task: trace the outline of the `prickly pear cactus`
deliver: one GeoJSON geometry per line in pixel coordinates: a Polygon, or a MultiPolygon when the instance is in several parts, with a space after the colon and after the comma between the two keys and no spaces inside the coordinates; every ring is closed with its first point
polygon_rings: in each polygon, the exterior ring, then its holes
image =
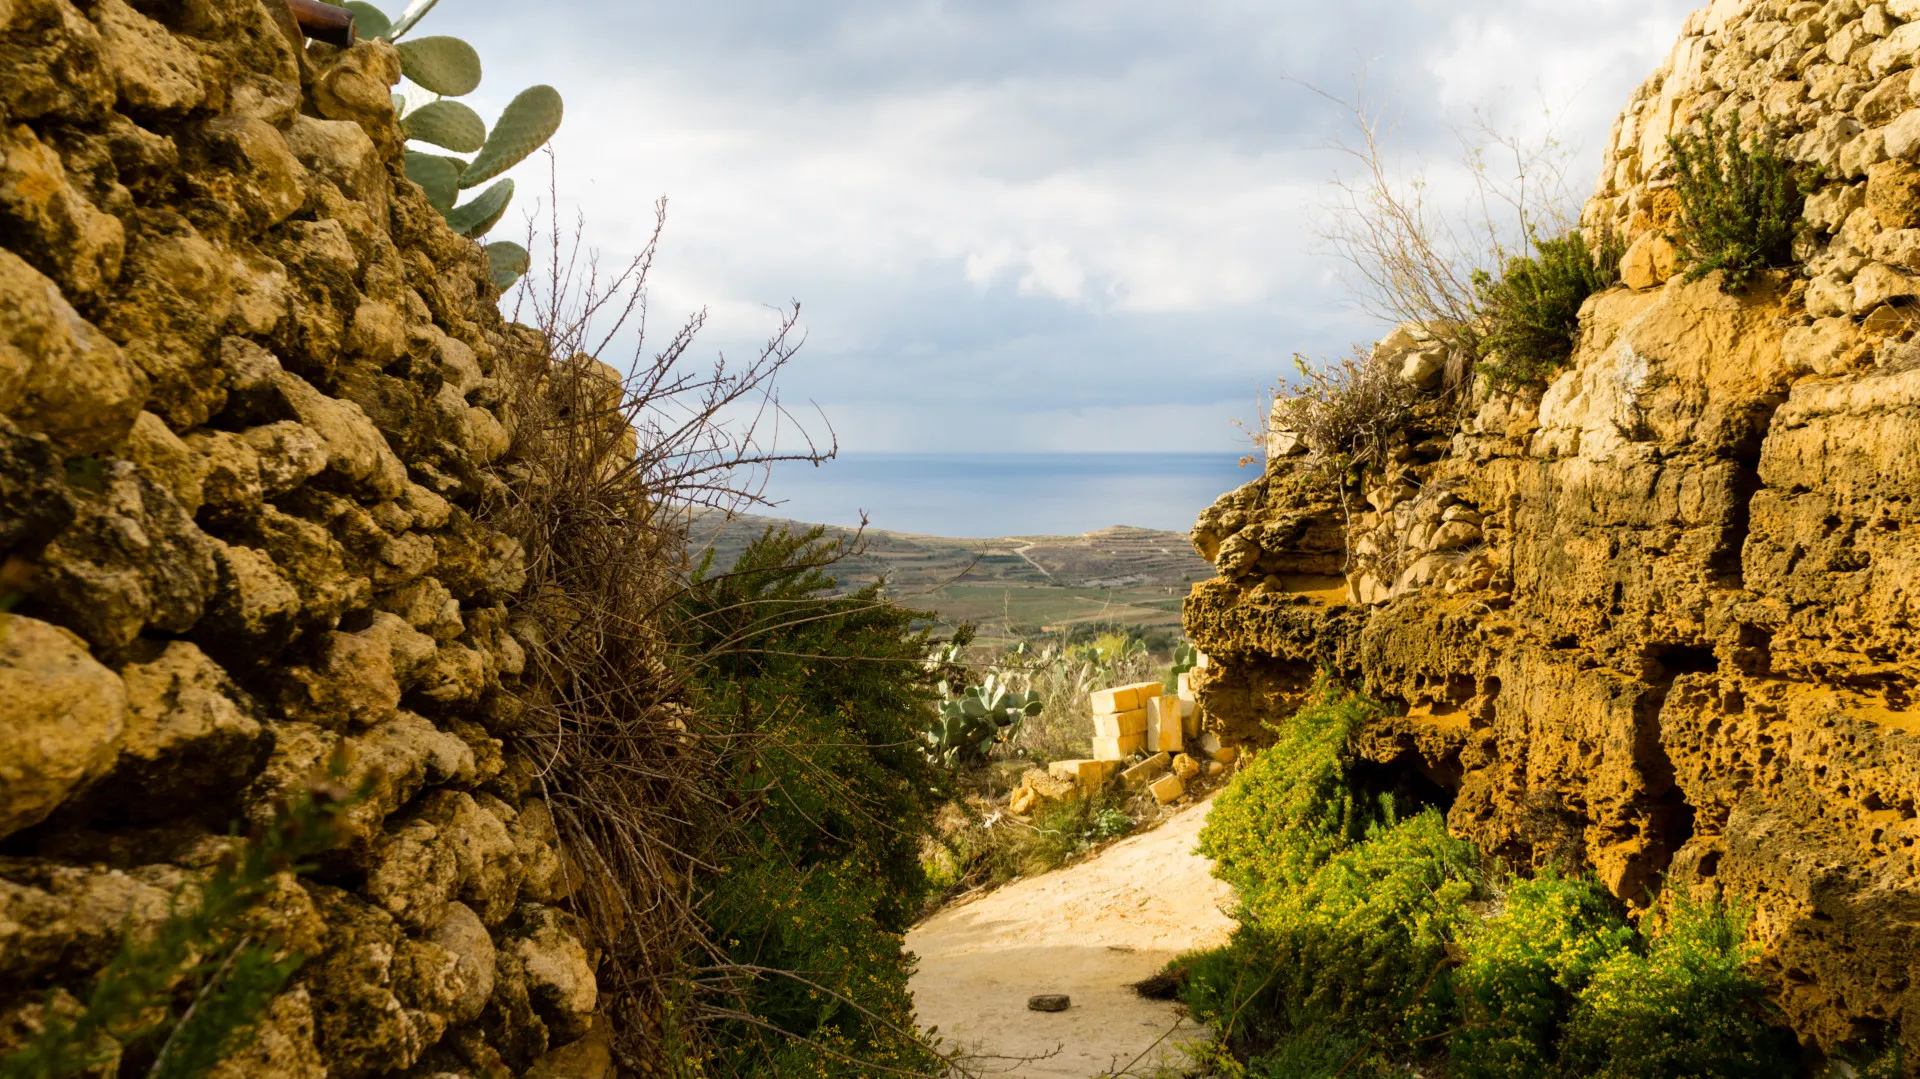
{"type": "Polygon", "coordinates": [[[395,45],[402,62],[402,69],[407,78],[431,92],[445,96],[460,96],[471,92],[479,86],[482,76],[481,60],[471,45],[460,39],[448,36],[436,36],[401,42],[395,45]]]}
{"type": "MultiPolygon", "coordinates": [[[[533,86],[514,98],[489,132],[480,116],[463,103],[447,99],[471,93],[481,83],[482,67],[478,53],[464,40],[444,35],[400,41],[435,5],[438,0],[414,0],[396,21],[371,4],[354,0],[345,5],[354,12],[358,36],[394,42],[407,80],[440,97],[409,112],[404,95],[394,95],[395,111],[406,139],[476,156],[469,160],[417,151],[407,153],[407,173],[456,232],[475,239],[485,235],[505,215],[515,187],[510,179],[494,183],[465,204],[456,204],[459,192],[494,180],[547,143],[561,124],[564,108],[559,91],[544,85],[533,86]]],[[[518,244],[496,243],[487,247],[492,282],[503,292],[525,273],[530,259],[518,244]]]]}
{"type": "Polygon", "coordinates": [[[485,122],[471,108],[457,101],[439,100],[430,103],[407,114],[401,123],[402,132],[408,140],[422,141],[460,153],[473,153],[482,149],[488,138],[485,122]]]}
{"type": "Polygon", "coordinates": [[[1040,714],[1044,706],[1038,694],[1032,691],[1017,693],[1001,690],[996,675],[982,685],[969,686],[956,698],[942,702],[939,716],[921,733],[930,757],[948,768],[983,764],[995,744],[1011,741],[1028,717],[1040,714]]]}
{"type": "Polygon", "coordinates": [[[469,188],[491,179],[517,164],[547,142],[558,129],[563,115],[563,104],[559,93],[552,86],[538,85],[521,92],[504,110],[483,147],[462,176],[462,188],[469,188]]]}

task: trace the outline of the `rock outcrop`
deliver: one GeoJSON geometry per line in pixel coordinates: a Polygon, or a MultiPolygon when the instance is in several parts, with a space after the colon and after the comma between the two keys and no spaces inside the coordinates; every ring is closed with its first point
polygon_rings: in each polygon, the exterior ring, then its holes
{"type": "Polygon", "coordinates": [[[523,650],[508,631],[507,606],[526,574],[519,546],[477,519],[503,488],[487,467],[504,453],[515,420],[513,328],[501,322],[481,249],[451,233],[404,171],[389,92],[400,66],[390,45],[366,41],[344,52],[290,38],[280,0],[0,0],[0,603],[0,1044],[57,989],[80,995],[123,938],[164,918],[173,892],[206,874],[231,847],[231,826],[264,820],[341,748],[375,789],[353,812],[351,841],[312,876],[287,880],[270,906],[287,945],[310,957],[250,1048],[221,1075],[292,1077],[610,1075],[605,1033],[594,1034],[596,957],[564,901],[552,819],[513,747],[523,650]]]}
{"type": "MultiPolygon", "coordinates": [[[[1625,237],[1624,284],[1588,301],[1573,362],[1541,393],[1478,392],[1459,413],[1435,402],[1407,432],[1389,467],[1346,505],[1308,475],[1313,460],[1286,438],[1260,478],[1201,515],[1193,539],[1221,576],[1197,587],[1185,610],[1188,633],[1213,659],[1200,692],[1210,724],[1227,739],[1258,743],[1261,723],[1283,717],[1323,669],[1398,707],[1364,738],[1368,758],[1425,778],[1456,832],[1515,862],[1587,867],[1624,900],[1645,904],[1661,887],[1722,888],[1750,900],[1774,999],[1805,1044],[1824,1050],[1895,1039],[1920,1061],[1920,481],[1920,102],[1920,4],[1720,0],[1692,17],[1671,61],[1636,94],[1617,127],[1584,222],[1625,237]],[[1711,114],[1748,132],[1770,124],[1823,183],[1809,199],[1793,272],[1777,272],[1735,295],[1677,276],[1669,232],[1678,214],[1668,137],[1711,114]]],[[[1407,352],[1406,371],[1424,370],[1413,338],[1381,344],[1407,352]]]]}

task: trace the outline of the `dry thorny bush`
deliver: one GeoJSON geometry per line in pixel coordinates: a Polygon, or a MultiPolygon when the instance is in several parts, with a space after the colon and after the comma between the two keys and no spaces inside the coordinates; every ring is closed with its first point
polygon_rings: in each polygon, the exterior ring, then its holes
{"type": "Polygon", "coordinates": [[[524,544],[529,578],[515,608],[515,630],[529,652],[521,741],[560,834],[566,880],[605,955],[600,981],[627,1066],[661,1058],[662,1016],[699,1006],[679,998],[688,962],[710,957],[693,891],[706,832],[725,815],[713,777],[722,748],[703,736],[697,714],[685,705],[685,665],[673,660],[672,611],[689,583],[688,521],[697,509],[736,512],[761,503],[768,466],[781,460],[825,461],[833,449],[775,450],[766,431],[789,420],[775,392],[775,378],[799,346],[797,305],[782,310],[776,330],[745,364],[696,366],[689,356],[706,314],[694,313],[656,353],[647,350],[647,283],[666,214],[661,201],[652,238],[639,256],[608,271],[582,243],[580,225],[564,238],[556,213],[548,221],[546,265],[517,290],[507,369],[517,410],[500,499],[486,523],[524,544]],[[628,338],[633,341],[631,371],[624,374],[598,360],[628,338]]]}
{"type": "Polygon", "coordinates": [[[1357,175],[1336,177],[1334,201],[1320,230],[1321,240],[1350,273],[1355,296],[1365,312],[1393,323],[1422,323],[1446,339],[1456,352],[1471,356],[1478,351],[1482,310],[1473,280],[1477,270],[1498,278],[1513,255],[1531,252],[1535,236],[1560,237],[1575,225],[1579,201],[1566,182],[1573,154],[1549,129],[1533,141],[1503,131],[1478,110],[1471,122],[1453,128],[1461,154],[1457,175],[1434,181],[1425,171],[1404,171],[1394,160],[1388,143],[1392,132],[1381,110],[1369,105],[1363,82],[1349,101],[1309,86],[1310,91],[1347,111],[1356,139],[1335,143],[1333,150],[1357,164],[1357,175]]]}

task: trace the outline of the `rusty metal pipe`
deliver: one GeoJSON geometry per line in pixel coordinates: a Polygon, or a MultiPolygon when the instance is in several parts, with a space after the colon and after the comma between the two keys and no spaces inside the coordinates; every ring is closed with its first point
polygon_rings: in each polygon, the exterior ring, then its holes
{"type": "Polygon", "coordinates": [[[353,12],[345,8],[313,0],[285,0],[304,36],[341,48],[350,48],[357,39],[353,12]]]}

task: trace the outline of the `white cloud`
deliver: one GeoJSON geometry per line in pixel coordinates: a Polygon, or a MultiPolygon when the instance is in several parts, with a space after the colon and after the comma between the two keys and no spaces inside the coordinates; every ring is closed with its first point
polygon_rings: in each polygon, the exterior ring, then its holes
{"type": "Polygon", "coordinates": [[[1689,6],[1681,0],[1360,0],[1342,5],[1202,0],[1172,6],[1150,0],[851,0],[797,6],[758,0],[549,2],[531,22],[523,4],[473,0],[435,12],[433,32],[469,35],[489,64],[478,107],[489,114],[527,82],[554,82],[567,95],[568,117],[558,140],[561,204],[583,210],[596,242],[611,253],[636,250],[650,229],[653,198],[671,195],[671,219],[652,295],[656,326],[703,305],[711,311],[709,344],[735,354],[755,347],[773,323],[768,306],[801,299],[809,341],[787,384],[789,400],[822,400],[851,449],[969,449],[984,415],[999,449],[1130,447],[1143,417],[1177,408],[1180,422],[1149,426],[1156,447],[1233,450],[1232,402],[1274,381],[1294,351],[1328,354],[1377,329],[1354,310],[1313,235],[1337,158],[1325,150],[1342,117],[1301,82],[1341,92],[1359,69],[1400,117],[1399,143],[1415,161],[1446,162],[1457,151],[1447,127],[1481,105],[1526,134],[1542,100],[1559,108],[1562,137],[1586,147],[1572,184],[1584,193],[1602,139],[1624,97],[1664,56],[1689,6]]]}

